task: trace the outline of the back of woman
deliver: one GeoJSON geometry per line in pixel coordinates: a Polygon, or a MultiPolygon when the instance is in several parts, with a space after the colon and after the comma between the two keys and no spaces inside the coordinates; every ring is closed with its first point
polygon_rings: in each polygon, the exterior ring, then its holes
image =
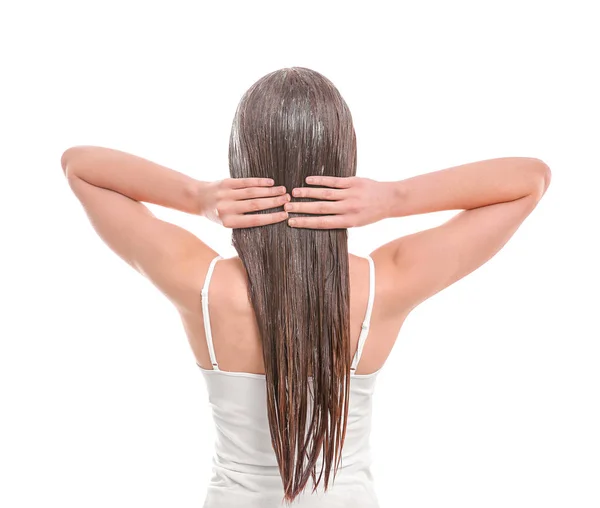
{"type": "MultiPolygon", "coordinates": [[[[314,489],[322,482],[325,491],[340,470],[347,476],[345,487],[340,474],[338,489],[345,496],[340,503],[359,498],[368,506],[375,504],[369,469],[367,420],[353,421],[350,409],[370,418],[370,395],[375,376],[357,377],[356,370],[368,332],[375,291],[373,285],[356,340],[357,350],[351,358],[349,258],[346,229],[292,228],[284,221],[261,227],[234,229],[233,240],[245,277],[244,292],[250,305],[243,309],[241,297],[235,296],[240,314],[246,316],[246,325],[254,315],[255,325],[246,327],[254,332],[255,371],[264,372],[264,380],[220,372],[209,321],[208,287],[216,259],[211,263],[202,296],[205,334],[213,372],[205,371],[218,429],[231,428],[233,447],[217,446],[215,472],[221,475],[212,483],[209,493],[233,490],[213,485],[217,481],[239,484],[231,475],[237,464],[261,468],[262,474],[256,475],[256,491],[283,500],[292,501],[302,493],[312,478],[314,489]],[[241,428],[233,423],[234,417],[245,418],[250,426],[270,429],[266,439],[246,434],[246,441],[256,443],[246,454],[235,455],[235,449],[242,449],[241,428]],[[230,394],[217,398],[215,392],[232,393],[220,387],[231,384],[231,377],[251,391],[249,406],[232,402],[230,394]],[[270,475],[282,477],[282,484],[270,486],[263,480],[270,475]],[[255,458],[259,449],[269,449],[269,442],[273,451],[261,461],[255,458]],[[248,416],[257,405],[264,406],[254,419],[248,416]],[[346,450],[356,449],[352,455],[341,454],[346,443],[346,450]],[[239,415],[225,408],[235,406],[239,415]],[[232,413],[229,419],[222,415],[228,411],[232,413]]],[[[234,178],[269,178],[288,189],[301,186],[312,173],[338,177],[355,176],[357,163],[356,138],[349,108],[333,84],[323,76],[307,69],[294,68],[268,74],[255,83],[242,97],[233,121],[229,151],[230,174],[234,178]]],[[[376,280],[373,261],[368,257],[369,285],[376,280]]],[[[229,339],[246,343],[243,331],[229,339]]],[[[329,503],[334,501],[333,491],[326,496],[329,503]]],[[[242,502],[228,497],[219,502],[242,502]]],[[[268,215],[270,209],[255,212],[268,215]]]]}
{"type": "Polygon", "coordinates": [[[296,67],[275,71],[258,80],[242,97],[233,121],[229,151],[230,178],[213,182],[199,182],[175,171],[122,152],[95,147],[74,147],[63,154],[62,167],[98,233],[116,253],[155,284],[179,310],[197,365],[206,382],[217,435],[205,507],[278,507],[291,502],[300,507],[379,507],[371,465],[370,434],[373,396],[378,373],[384,366],[406,317],[416,306],[481,266],[501,249],[541,199],[550,183],[550,169],[536,158],[508,157],[470,163],[394,182],[381,182],[357,176],[356,138],[349,108],[332,82],[311,69],[296,67]],[[446,210],[462,210],[443,225],[393,240],[363,257],[348,253],[347,228],[368,225],[383,219],[446,210]],[[189,232],[155,218],[140,202],[145,201],[201,215],[232,229],[233,244],[239,256],[225,259],[189,232]]]}
{"type": "MultiPolygon", "coordinates": [[[[185,319],[189,340],[195,355],[197,364],[205,379],[217,432],[212,478],[209,485],[206,506],[280,506],[284,493],[276,455],[273,449],[269,429],[266,384],[262,345],[252,304],[248,299],[243,267],[239,258],[223,259],[217,255],[210,266],[201,292],[203,297],[202,320],[199,314],[190,314],[185,319]]],[[[326,493],[321,485],[314,494],[309,488],[294,499],[294,505],[307,507],[326,506],[378,506],[371,471],[370,434],[373,394],[379,370],[364,372],[374,356],[371,350],[372,331],[376,326],[372,311],[376,297],[375,278],[371,281],[370,273],[375,267],[372,260],[350,255],[350,286],[352,295],[350,307],[351,338],[350,345],[355,364],[351,366],[349,412],[341,461],[335,480],[326,493]]],[[[316,462],[319,472],[323,466],[322,457],[316,462]]],[[[310,398],[308,403],[309,415],[313,408],[310,398]]]]}

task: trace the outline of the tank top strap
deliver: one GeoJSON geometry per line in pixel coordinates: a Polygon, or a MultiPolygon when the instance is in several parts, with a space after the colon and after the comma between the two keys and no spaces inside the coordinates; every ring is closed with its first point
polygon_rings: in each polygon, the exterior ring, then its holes
{"type": "Polygon", "coordinates": [[[214,348],[210,323],[209,308],[209,287],[213,272],[217,261],[223,257],[218,254],[211,262],[209,266],[201,293],[202,299],[202,311],[206,338],[211,362],[214,370],[219,370],[214,348]]]}
{"type": "Polygon", "coordinates": [[[351,365],[351,374],[355,372],[361,357],[362,353],[368,334],[370,327],[370,323],[374,300],[375,290],[375,271],[374,262],[370,255],[365,256],[369,262],[369,294],[367,307],[358,342],[358,346],[351,365]]]}

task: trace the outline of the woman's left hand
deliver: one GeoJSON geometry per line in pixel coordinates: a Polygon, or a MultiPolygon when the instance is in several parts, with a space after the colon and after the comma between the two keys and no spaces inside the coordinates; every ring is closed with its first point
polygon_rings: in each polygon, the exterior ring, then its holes
{"type": "Polygon", "coordinates": [[[229,228],[244,228],[260,226],[284,221],[288,218],[288,214],[285,210],[266,214],[256,214],[244,215],[247,213],[281,207],[291,199],[284,186],[274,187],[274,180],[267,178],[228,178],[212,182],[202,182],[199,190],[200,214],[212,221],[229,228]]]}

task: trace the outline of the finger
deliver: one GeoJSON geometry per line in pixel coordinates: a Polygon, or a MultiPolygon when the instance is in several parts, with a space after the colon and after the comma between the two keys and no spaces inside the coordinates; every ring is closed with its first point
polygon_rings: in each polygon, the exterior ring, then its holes
{"type": "Polygon", "coordinates": [[[278,186],[276,187],[252,187],[236,189],[227,192],[231,193],[230,195],[233,200],[240,200],[257,198],[281,195],[286,193],[286,188],[283,186],[278,186]]]}
{"type": "Polygon", "coordinates": [[[289,212],[297,213],[320,214],[340,214],[347,211],[347,206],[339,201],[318,201],[316,202],[296,202],[284,203],[284,209],[289,212]]]}
{"type": "Polygon", "coordinates": [[[344,189],[326,188],[297,187],[292,190],[292,195],[295,197],[301,197],[318,199],[333,200],[338,200],[343,199],[348,196],[348,191],[344,189]]]}
{"type": "Polygon", "coordinates": [[[245,228],[261,226],[281,222],[288,219],[288,215],[285,211],[268,214],[263,214],[241,215],[236,217],[235,221],[228,227],[235,228],[245,228]]]}
{"type": "Polygon", "coordinates": [[[289,194],[285,194],[275,197],[262,198],[236,201],[231,205],[231,211],[234,213],[243,213],[262,210],[266,210],[272,208],[281,207],[291,199],[289,194]]]}
{"type": "Polygon", "coordinates": [[[250,187],[266,187],[274,185],[274,180],[270,178],[230,178],[229,181],[230,188],[235,189],[250,187]]]}
{"type": "Polygon", "coordinates": [[[313,185],[321,185],[329,187],[340,188],[347,188],[351,187],[352,183],[351,177],[345,177],[323,176],[310,176],[306,177],[306,183],[313,185]]]}
{"type": "Polygon", "coordinates": [[[292,227],[315,229],[339,229],[352,227],[351,221],[348,215],[329,215],[331,216],[309,217],[295,217],[288,220],[288,224],[292,227]]]}

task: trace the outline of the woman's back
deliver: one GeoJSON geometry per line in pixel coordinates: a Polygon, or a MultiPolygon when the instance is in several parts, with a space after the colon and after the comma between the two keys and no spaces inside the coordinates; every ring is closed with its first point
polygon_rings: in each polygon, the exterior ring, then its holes
{"type": "MultiPolygon", "coordinates": [[[[213,459],[213,473],[208,486],[205,507],[242,506],[281,507],[284,491],[276,456],[272,446],[269,428],[265,376],[252,367],[260,366],[262,352],[249,302],[244,305],[244,288],[243,278],[233,285],[237,273],[224,274],[220,284],[213,283],[215,267],[222,263],[235,263],[235,258],[226,261],[217,255],[210,264],[202,288],[202,320],[209,367],[204,367],[197,361],[205,380],[217,434],[213,459]],[[222,357],[227,357],[229,367],[223,367],[222,357]],[[219,306],[214,295],[219,295],[219,306]]],[[[322,483],[314,494],[309,487],[295,499],[295,507],[378,507],[370,466],[371,462],[370,437],[373,394],[378,371],[365,374],[357,373],[364,346],[370,336],[371,320],[375,299],[375,266],[371,258],[354,258],[355,276],[366,260],[367,266],[367,281],[359,280],[360,290],[355,290],[359,301],[352,304],[353,311],[365,300],[365,304],[359,313],[360,323],[352,346],[353,354],[350,383],[349,412],[341,463],[333,483],[325,493],[322,483]]],[[[189,333],[190,328],[186,326],[192,342],[198,346],[201,333],[189,333]]],[[[320,473],[323,462],[320,458],[316,465],[317,477],[320,473]]],[[[358,313],[352,312],[353,322],[358,313]]]]}
{"type": "MultiPolygon", "coordinates": [[[[210,283],[210,324],[214,348],[220,370],[226,371],[265,374],[262,346],[252,305],[248,297],[247,275],[239,257],[218,260],[214,265],[210,283]]],[[[386,274],[380,272],[374,260],[374,282],[373,305],[368,336],[356,370],[356,374],[370,374],[380,369],[389,355],[405,316],[400,312],[390,316],[386,278],[386,274]]],[[[350,350],[352,357],[356,353],[359,337],[368,305],[369,291],[369,263],[367,258],[349,255],[350,303],[350,350]]],[[[193,271],[198,300],[196,311],[182,313],[182,319],[188,339],[197,363],[201,368],[212,369],[201,305],[201,293],[207,271],[205,266],[193,271]]]]}

